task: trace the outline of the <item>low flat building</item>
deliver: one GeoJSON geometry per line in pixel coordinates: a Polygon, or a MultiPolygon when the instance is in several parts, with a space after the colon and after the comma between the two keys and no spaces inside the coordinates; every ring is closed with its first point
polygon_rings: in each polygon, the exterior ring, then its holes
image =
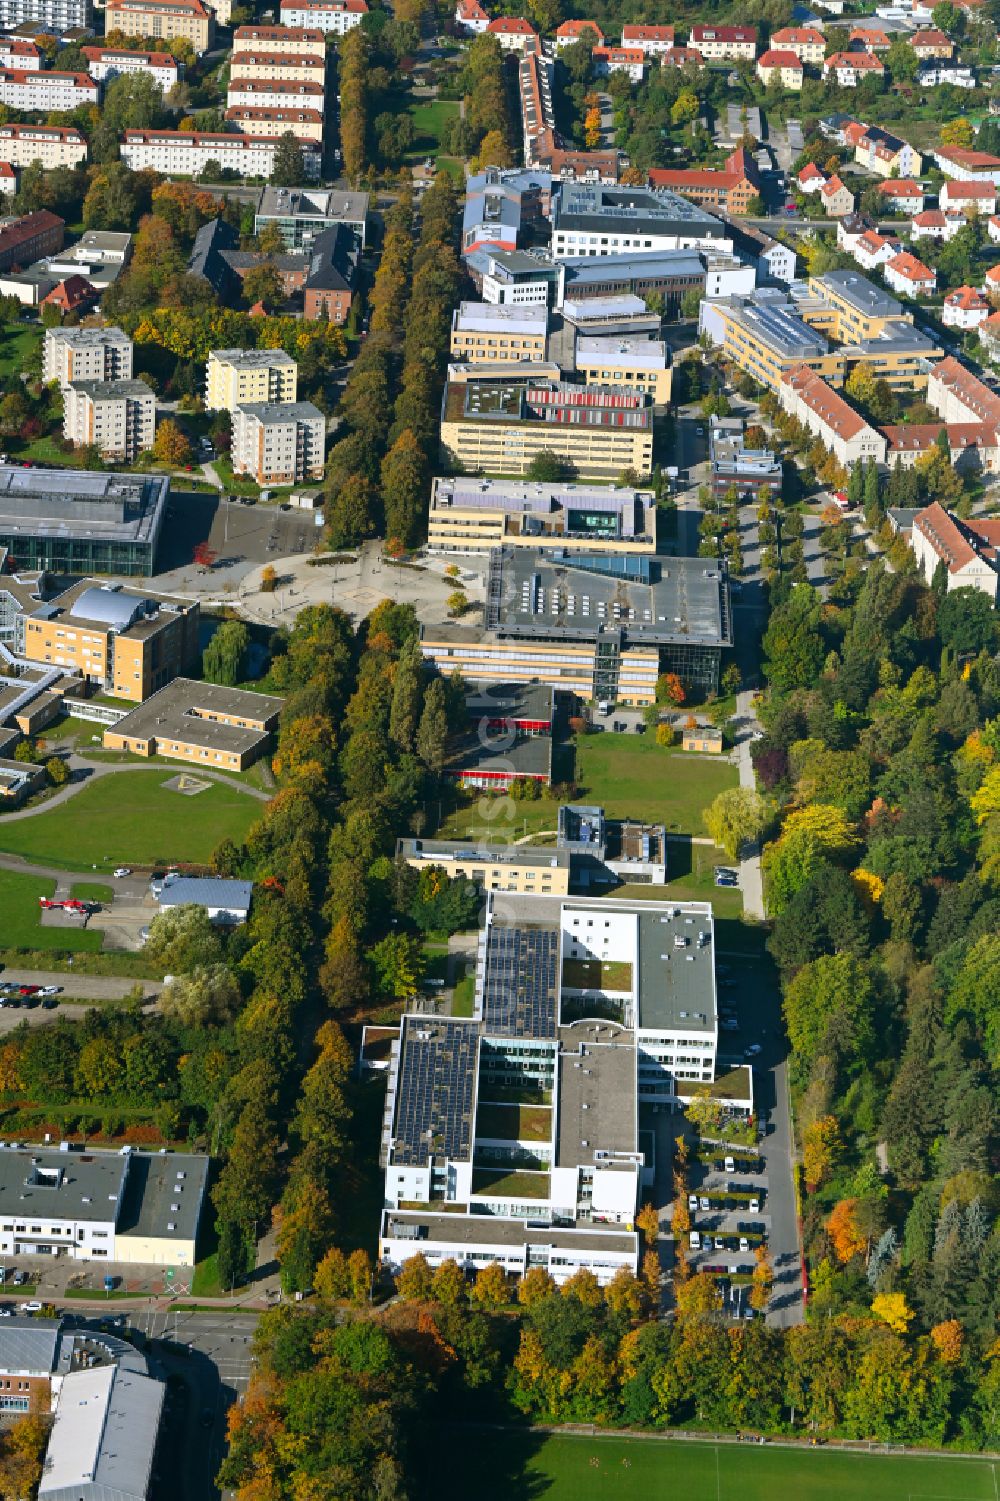
{"type": "Polygon", "coordinates": [[[169,476],[136,474],[111,474],[62,468],[55,470],[0,466],[0,543],[19,570],[40,569],[70,575],[101,573],[148,576],[156,572],[155,563],[170,490],[169,476]]]}
{"type": "Polygon", "coordinates": [[[667,838],[664,826],[633,819],[609,819],[601,806],[562,804],[558,810],[557,851],[570,854],[572,865],[572,881],[575,888],[583,890],[616,884],[619,880],[627,884],[665,884],[667,880],[667,838]]]}
{"type": "Polygon", "coordinates": [[[421,651],[444,676],[458,671],[469,681],[539,681],[599,704],[627,703],[643,706],[654,702],[658,672],[673,671],[701,697],[718,689],[721,650],[732,645],[732,619],[727,575],[715,560],[590,553],[573,555],[560,548],[501,548],[491,552],[487,584],[487,603],[481,623],[424,628],[421,651]]]}
{"type": "Polygon", "coordinates": [[[64,390],[74,381],[106,381],[131,380],[133,372],[133,342],[121,329],[113,326],[93,328],[59,326],[46,329],[43,348],[42,378],[45,383],[56,380],[64,390]]]}
{"type": "Polygon", "coordinates": [[[467,788],[497,791],[508,790],[516,781],[533,781],[547,788],[552,780],[552,737],[555,712],[553,688],[542,684],[525,685],[516,682],[482,684],[465,698],[471,727],[452,746],[443,773],[467,788]]]}
{"type": "Polygon", "coordinates": [[[940,566],[944,568],[947,592],[960,588],[972,588],[984,593],[996,604],[1000,579],[1000,522],[983,518],[964,521],[945,509],[936,501],[916,514],[908,542],[925,581],[930,587],[940,566]]]}
{"type": "Polygon", "coordinates": [[[82,1368],[69,1373],[64,1379],[49,1436],[37,1495],[43,1501],[142,1501],[148,1501],[153,1487],[153,1465],[166,1391],[164,1383],[123,1366],[104,1365],[91,1369],[82,1368]],[[123,1443],[121,1435],[128,1433],[128,1441],[123,1443]]]}
{"type": "Polygon", "coordinates": [[[404,838],[397,841],[396,858],[417,870],[433,867],[443,870],[451,880],[461,876],[473,881],[484,891],[496,891],[523,894],[568,895],[570,887],[571,858],[568,852],[551,847],[514,844],[483,845],[472,842],[404,838]]]}
{"type": "Polygon", "coordinates": [[[706,265],[701,256],[693,251],[641,251],[627,254],[568,255],[562,259],[562,295],[575,302],[627,295],[645,298],[653,294],[661,295],[667,315],[676,313],[684,296],[691,291],[704,292],[706,284],[706,265]]]}
{"type": "Polygon", "coordinates": [[[214,39],[214,17],[212,11],[198,0],[106,0],[105,13],[105,34],[118,30],[127,36],[188,40],[197,55],[209,51],[214,39]]]}
{"type": "Polygon", "coordinates": [[[310,250],[319,235],[342,224],[352,231],[362,249],[366,243],[370,196],[367,192],[348,192],[330,189],[267,187],[263,191],[255,212],[254,230],[257,235],[269,224],[274,224],[280,231],[286,247],[289,251],[310,250]]]}
{"type": "Polygon", "coordinates": [[[151,1154],[134,1151],[80,1150],[5,1145],[0,1148],[0,1200],[7,1208],[0,1212],[0,1256],[13,1259],[25,1255],[47,1255],[77,1261],[194,1267],[196,1242],[208,1173],[208,1157],[192,1154],[151,1154]]]}
{"type": "MultiPolygon", "coordinates": [[[[0,810],[15,809],[46,785],[47,778],[44,766],[23,763],[13,759],[0,758],[0,810]]],[[[2,1393],[0,1393],[0,1410],[3,1410],[2,1393]]]]}
{"type": "Polygon", "coordinates": [[[610,187],[602,184],[562,184],[553,190],[551,207],[552,255],[556,258],[620,254],[630,251],[659,251],[701,249],[730,252],[733,248],[723,223],[700,207],[669,191],[655,192],[647,188],[610,187]]]}
{"type": "Polygon", "coordinates": [[[139,454],[152,449],[155,437],[155,397],[149,386],[142,380],[121,379],[109,381],[74,380],[63,389],[63,438],[77,446],[94,446],[104,459],[118,462],[135,462],[139,454]]]}
{"type": "Polygon", "coordinates": [[[529,481],[436,477],[433,482],[428,523],[428,550],[436,552],[462,553],[488,551],[496,547],[556,545],[567,551],[583,551],[654,553],[656,542],[656,509],[653,491],[529,481]]]}
{"type": "Polygon", "coordinates": [[[231,458],[235,474],[248,474],[260,485],[284,485],[321,480],[324,473],[326,418],[311,402],[296,402],[274,403],[262,402],[238,406],[233,413],[231,458]]]}
{"type": "Polygon", "coordinates": [[[496,382],[457,383],[450,380],[444,391],[440,436],[442,452],[447,461],[469,471],[503,475],[526,475],[536,454],[549,453],[572,464],[576,473],[586,479],[612,480],[628,468],[642,477],[651,471],[653,444],[653,413],[646,397],[619,388],[583,387],[554,382],[521,385],[496,382]]]}
{"type": "Polygon", "coordinates": [[[161,883],[154,883],[153,893],[162,911],[181,906],[194,905],[204,909],[212,924],[230,927],[244,924],[249,916],[253,885],[252,881],[212,878],[198,878],[169,874],[161,883]]]}
{"type": "Polygon", "coordinates": [[[667,405],[671,399],[672,372],[668,347],[664,342],[636,338],[630,339],[584,336],[577,339],[575,355],[575,367],[587,386],[595,385],[617,387],[647,395],[656,406],[667,405]]]}
{"type": "Polygon", "coordinates": [[[597,337],[610,337],[614,336],[658,338],[662,325],[660,315],[649,310],[644,299],[628,294],[605,298],[567,299],[563,302],[562,311],[564,322],[573,326],[579,334],[597,337]]]}
{"type": "Polygon", "coordinates": [[[521,363],[528,360],[545,360],[548,312],[543,304],[518,305],[462,302],[452,315],[450,352],[453,359],[475,363],[480,362],[521,363]]]}
{"type": "Polygon", "coordinates": [[[297,364],[283,349],[267,350],[225,349],[210,352],[206,369],[206,409],[223,410],[233,413],[240,404],[267,403],[294,403],[297,399],[297,364]]]}
{"type": "Polygon", "coordinates": [[[198,657],[200,609],[198,603],[163,595],[154,595],[119,586],[101,586],[86,578],[25,616],[18,629],[17,650],[27,661],[75,670],[90,684],[120,699],[142,701],[192,665],[198,657]]]}
{"type": "Polygon", "coordinates": [[[243,771],[269,749],[283,701],[278,698],[178,677],[104,733],[104,746],[146,757],[155,755],[217,769],[243,771]]]}
{"type": "Polygon", "coordinates": [[[562,282],[562,269],[542,256],[515,250],[482,250],[468,252],[464,257],[470,276],[485,302],[493,304],[552,306],[558,301],[558,290],[562,282]]]}

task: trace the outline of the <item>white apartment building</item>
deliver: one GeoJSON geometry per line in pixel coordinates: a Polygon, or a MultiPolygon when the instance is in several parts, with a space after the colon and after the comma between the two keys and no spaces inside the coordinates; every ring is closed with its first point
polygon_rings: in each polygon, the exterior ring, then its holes
{"type": "Polygon", "coordinates": [[[42,56],[33,42],[7,37],[0,37],[0,68],[20,70],[39,70],[42,66],[42,56]]]}
{"type": "Polygon", "coordinates": [[[81,49],[87,59],[89,75],[100,83],[122,75],[144,73],[150,75],[165,94],[183,77],[183,66],[170,53],[134,51],[96,46],[86,46],[81,49]]]}
{"type": "Polygon", "coordinates": [[[78,27],[88,27],[92,25],[93,11],[91,0],[0,0],[0,30],[10,31],[27,23],[38,23],[46,34],[60,35],[67,30],[78,27]]]}
{"type": "Polygon", "coordinates": [[[791,369],[782,377],[778,392],[781,405],[827,447],[842,467],[848,468],[856,462],[870,458],[881,464],[885,462],[887,441],[882,434],[868,425],[854,409],[816,373],[803,365],[791,369]]]}
{"type": "Polygon", "coordinates": [[[311,402],[257,403],[239,406],[234,410],[231,455],[234,472],[249,475],[260,485],[285,485],[322,479],[324,469],[326,418],[311,402]]]}
{"type": "Polygon", "coordinates": [[[659,341],[616,337],[579,337],[576,344],[575,365],[587,385],[612,385],[647,394],[655,405],[665,405],[670,402],[672,377],[669,353],[666,344],[659,341]]]}
{"type": "Polygon", "coordinates": [[[86,381],[75,380],[63,390],[64,411],[63,437],[75,445],[94,445],[105,458],[132,463],[140,453],[152,448],[155,435],[155,398],[150,388],[142,380],[86,381]]]}
{"type": "Polygon", "coordinates": [[[369,8],[364,0],[289,0],[280,7],[280,20],[282,25],[297,28],[311,28],[321,30],[325,35],[342,36],[359,24],[369,8]]]}
{"type": "Polygon", "coordinates": [[[947,511],[936,501],[915,516],[910,535],[910,546],[926,583],[930,586],[940,564],[945,566],[948,592],[960,588],[974,588],[984,593],[996,603],[1000,578],[997,560],[997,546],[1000,541],[1000,524],[984,519],[963,521],[947,511]]]}
{"type": "Polygon", "coordinates": [[[325,91],[322,83],[311,81],[295,81],[241,77],[231,84],[227,93],[227,109],[262,108],[280,110],[310,110],[319,114],[321,119],[325,106],[325,91]]]}
{"type": "Polygon", "coordinates": [[[73,110],[82,105],[97,105],[100,95],[98,84],[86,73],[11,69],[1,69],[0,74],[0,104],[24,111],[56,112],[73,110]]]}
{"type": "Polygon", "coordinates": [[[757,45],[757,33],[755,27],[743,26],[721,26],[697,25],[692,27],[689,39],[689,46],[697,51],[707,61],[754,61],[757,45]]]}
{"type": "Polygon", "coordinates": [[[621,42],[622,48],[634,48],[642,50],[648,57],[662,56],[674,47],[675,39],[675,29],[673,25],[646,24],[623,24],[621,42]]]}
{"type": "Polygon", "coordinates": [[[87,328],[58,326],[46,330],[43,351],[43,382],[57,380],[64,389],[74,381],[109,381],[130,380],[133,372],[133,344],[131,339],[118,327],[87,328]]]}
{"type": "Polygon", "coordinates": [[[78,129],[71,127],[1,124],[0,129],[0,158],[15,167],[25,167],[38,160],[47,170],[61,165],[73,167],[87,160],[88,150],[87,140],[78,129]]]}
{"type": "MultiPolygon", "coordinates": [[[[215,161],[223,168],[229,168],[241,177],[268,179],[272,175],[275,155],[280,138],[251,137],[234,134],[144,130],[127,130],[123,136],[120,149],[121,158],[134,172],[150,168],[166,174],[194,177],[202,173],[208,162],[215,161]]],[[[320,153],[314,141],[298,141],[302,148],[306,175],[313,179],[319,175],[320,153]]]]}
{"type": "Polygon", "coordinates": [[[248,50],[232,56],[230,63],[230,90],[238,81],[245,80],[261,82],[270,80],[291,83],[314,83],[325,89],[326,62],[309,54],[268,50],[248,50]]]}
{"type": "Polygon", "coordinates": [[[290,132],[301,142],[309,141],[319,146],[323,139],[324,131],[323,113],[316,109],[235,106],[226,110],[224,118],[227,128],[245,134],[260,138],[280,138],[290,132]]]}
{"type": "Polygon", "coordinates": [[[286,55],[300,55],[311,56],[325,62],[326,56],[326,42],[324,33],[317,27],[302,28],[279,25],[262,25],[251,24],[238,27],[233,34],[232,58],[244,53],[274,52],[286,55]]]}
{"type": "MultiPolygon", "coordinates": [[[[474,1013],[470,1020],[406,1015],[391,1049],[381,1160],[386,1172],[381,1260],[392,1271],[418,1251],[434,1266],[451,1257],[469,1271],[497,1262],[511,1276],[542,1265],[560,1284],[585,1267],[605,1286],[621,1267],[637,1270],[634,1219],[642,1186],[651,1176],[640,1145],[637,1108],[643,1101],[675,1106],[715,1083],[717,1023],[712,909],[707,903],[622,902],[490,893],[479,945],[474,1013]],[[530,1110],[533,1140],[518,1139],[518,1127],[530,1110]],[[505,1103],[514,1089],[523,1103],[515,1110],[505,1103]]],[[[741,1070],[724,1105],[740,1116],[753,1112],[750,1070],[741,1070]]]]}
{"type": "Polygon", "coordinates": [[[225,410],[233,413],[240,404],[294,403],[297,399],[297,364],[284,350],[259,350],[227,349],[210,352],[206,369],[206,406],[208,410],[225,410]]]}

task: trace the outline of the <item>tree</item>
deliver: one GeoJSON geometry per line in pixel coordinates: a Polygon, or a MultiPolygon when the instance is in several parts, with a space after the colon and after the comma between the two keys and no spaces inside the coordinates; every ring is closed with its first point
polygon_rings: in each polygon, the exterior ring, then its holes
{"type": "Polygon", "coordinates": [[[260,584],[260,589],[262,593],[274,593],[277,586],[277,576],[275,568],[272,564],[267,564],[262,570],[260,584]]]}
{"type": "Polygon", "coordinates": [[[317,1296],[328,1301],[336,1301],[347,1297],[350,1289],[347,1259],[339,1248],[331,1246],[317,1266],[313,1280],[313,1289],[317,1296]]]}
{"type": "Polygon", "coordinates": [[[517,1292],[518,1303],[529,1310],[549,1297],[555,1290],[555,1283],[550,1274],[544,1267],[536,1266],[529,1268],[519,1282],[517,1292]]]}
{"type": "Polygon", "coordinates": [[[178,424],[171,418],[164,418],[157,427],[153,448],[154,457],[161,463],[175,468],[189,463],[192,456],[191,445],[178,424]]]}
{"type": "Polygon", "coordinates": [[[448,735],[448,720],[445,688],[440,678],[436,678],[431,681],[426,691],[416,739],[416,751],[421,760],[431,771],[440,772],[444,764],[448,735]]]}
{"type": "Polygon", "coordinates": [[[51,784],[58,787],[66,784],[70,777],[70,771],[65,761],[58,755],[45,760],[45,770],[51,784]]]}
{"type": "Polygon", "coordinates": [[[285,252],[285,240],[277,223],[273,221],[267,221],[257,237],[257,248],[262,255],[269,256],[279,255],[285,252]]]}
{"type": "Polygon", "coordinates": [[[466,1300],[466,1282],[464,1274],[454,1259],[450,1258],[440,1263],[433,1273],[432,1282],[432,1295],[437,1302],[447,1307],[458,1307],[466,1300]]]}
{"type": "Polygon", "coordinates": [[[500,1263],[492,1262],[479,1270],[470,1293],[470,1300],[486,1310],[498,1310],[510,1300],[506,1276],[500,1263]]]}
{"type": "Polygon", "coordinates": [[[160,998],[160,1008],[164,1014],[186,1027],[200,1027],[223,1024],[233,1019],[239,1008],[241,1000],[240,987],[234,974],[225,965],[199,966],[187,974],[175,976],[162,992],[160,998]]]}
{"type": "Polygon", "coordinates": [[[717,796],[703,813],[705,827],[716,844],[723,848],[731,859],[737,859],[744,845],[757,843],[767,825],[769,810],[764,800],[754,789],[738,787],[725,790],[717,796]]]}
{"type": "Polygon", "coordinates": [[[874,985],[869,968],[849,954],[823,955],[802,967],[785,988],[784,1013],[790,1041],[799,1063],[807,1068],[821,1051],[855,1061],[867,1055],[873,1040],[874,985]]]}
{"type": "Polygon", "coordinates": [[[404,1261],[396,1278],[397,1293],[405,1301],[428,1301],[432,1295],[432,1273],[425,1256],[418,1252],[404,1261]]]}
{"type": "Polygon", "coordinates": [[[944,123],[940,130],[940,140],[942,145],[964,148],[971,148],[975,139],[975,132],[971,120],[965,116],[960,116],[944,123]]]}
{"type": "Polygon", "coordinates": [[[409,428],[405,428],[399,435],[383,461],[381,468],[381,484],[385,517],[386,536],[398,537],[407,549],[416,542],[422,530],[429,483],[428,465],[423,447],[409,428]]]}
{"type": "Polygon", "coordinates": [[[937,617],[938,633],[943,644],[959,654],[971,654],[993,649],[997,636],[997,619],[995,607],[982,591],[969,587],[963,587],[947,593],[939,605],[937,617]]]}
{"type": "Polygon", "coordinates": [[[407,934],[389,933],[373,948],[370,955],[375,971],[379,987],[384,995],[402,1000],[410,999],[418,990],[424,973],[425,963],[422,946],[419,940],[407,934]]]}
{"type": "Polygon", "coordinates": [[[540,483],[554,484],[572,479],[573,475],[572,465],[550,452],[544,451],[537,454],[531,459],[526,474],[529,480],[540,483]]]}
{"type": "Polygon", "coordinates": [[[269,311],[277,307],[284,301],[285,294],[284,283],[280,270],[273,262],[264,261],[250,267],[242,277],[241,290],[244,299],[251,307],[261,304],[269,311]]]}
{"type": "Polygon", "coordinates": [[[510,147],[503,133],[498,130],[491,130],[486,133],[481,142],[475,160],[475,170],[480,172],[491,166],[502,168],[507,168],[513,165],[513,159],[510,147]]]}
{"type": "Polygon", "coordinates": [[[231,1290],[244,1281],[253,1270],[253,1253],[246,1232],[241,1225],[231,1220],[219,1220],[217,1230],[217,1270],[219,1283],[225,1289],[231,1290]]]}
{"type": "Polygon", "coordinates": [[[298,187],[305,181],[304,157],[302,149],[292,132],[287,132],[279,138],[274,155],[274,161],[270,181],[273,187],[298,187]]]}
{"type": "Polygon", "coordinates": [[[957,1319],[950,1319],[937,1324],[929,1330],[931,1341],[939,1357],[944,1364],[954,1366],[960,1364],[964,1342],[964,1333],[961,1322],[957,1319]]]}
{"type": "Polygon", "coordinates": [[[246,674],[246,660],[250,644],[249,630],[241,620],[226,620],[219,625],[205,649],[202,658],[202,672],[205,680],[217,684],[233,687],[243,680],[246,674]]]}
{"type": "Polygon", "coordinates": [[[866,1238],[859,1230],[857,1222],[858,1199],[844,1199],[837,1202],[828,1218],[826,1227],[835,1253],[841,1264],[846,1264],[856,1256],[863,1254],[866,1248],[866,1238]]]}
{"type": "Polygon", "coordinates": [[[762,643],[765,656],[764,671],[773,687],[783,691],[812,685],[818,676],[824,660],[825,650],[820,628],[820,600],[809,584],[796,584],[787,600],[773,610],[762,643]]]}
{"type": "Polygon", "coordinates": [[[895,1332],[905,1334],[915,1315],[908,1305],[904,1293],[897,1292],[877,1295],[871,1305],[872,1312],[895,1332]]]}
{"type": "Polygon", "coordinates": [[[222,955],[219,937],[212,925],[204,908],[193,904],[185,904],[168,908],[154,916],[149,926],[149,936],[143,951],[144,958],[154,967],[176,974],[188,974],[200,966],[212,966],[220,963],[222,955]]]}
{"type": "Polygon", "coordinates": [[[773,1267],[766,1243],[762,1242],[757,1246],[749,1298],[750,1304],[755,1311],[764,1312],[770,1299],[773,1283],[773,1267]]]}

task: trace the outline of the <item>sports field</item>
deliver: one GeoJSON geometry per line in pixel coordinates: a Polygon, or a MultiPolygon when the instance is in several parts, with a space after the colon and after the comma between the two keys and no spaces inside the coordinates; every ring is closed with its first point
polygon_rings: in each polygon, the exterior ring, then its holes
{"type": "Polygon", "coordinates": [[[561,1435],[553,1437],[512,1432],[465,1432],[456,1446],[453,1429],[448,1435],[449,1463],[444,1468],[444,1496],[451,1501],[474,1494],[477,1501],[647,1501],[681,1496],[686,1501],[864,1501],[997,1501],[1000,1492],[992,1463],[987,1461],[837,1452],[825,1447],[807,1450],[748,1445],[561,1435]]]}

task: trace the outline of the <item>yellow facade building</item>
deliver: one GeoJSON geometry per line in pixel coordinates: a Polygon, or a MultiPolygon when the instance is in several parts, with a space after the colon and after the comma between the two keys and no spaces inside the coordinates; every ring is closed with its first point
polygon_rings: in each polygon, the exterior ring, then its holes
{"type": "Polygon", "coordinates": [[[147,757],[156,755],[213,769],[243,771],[267,750],[284,701],[279,698],[179,677],[104,733],[105,747],[147,757]]]}
{"type": "Polygon", "coordinates": [[[210,352],[206,369],[206,409],[234,412],[238,405],[256,403],[294,403],[297,399],[297,364],[284,350],[258,350],[228,349],[210,352]]]}

